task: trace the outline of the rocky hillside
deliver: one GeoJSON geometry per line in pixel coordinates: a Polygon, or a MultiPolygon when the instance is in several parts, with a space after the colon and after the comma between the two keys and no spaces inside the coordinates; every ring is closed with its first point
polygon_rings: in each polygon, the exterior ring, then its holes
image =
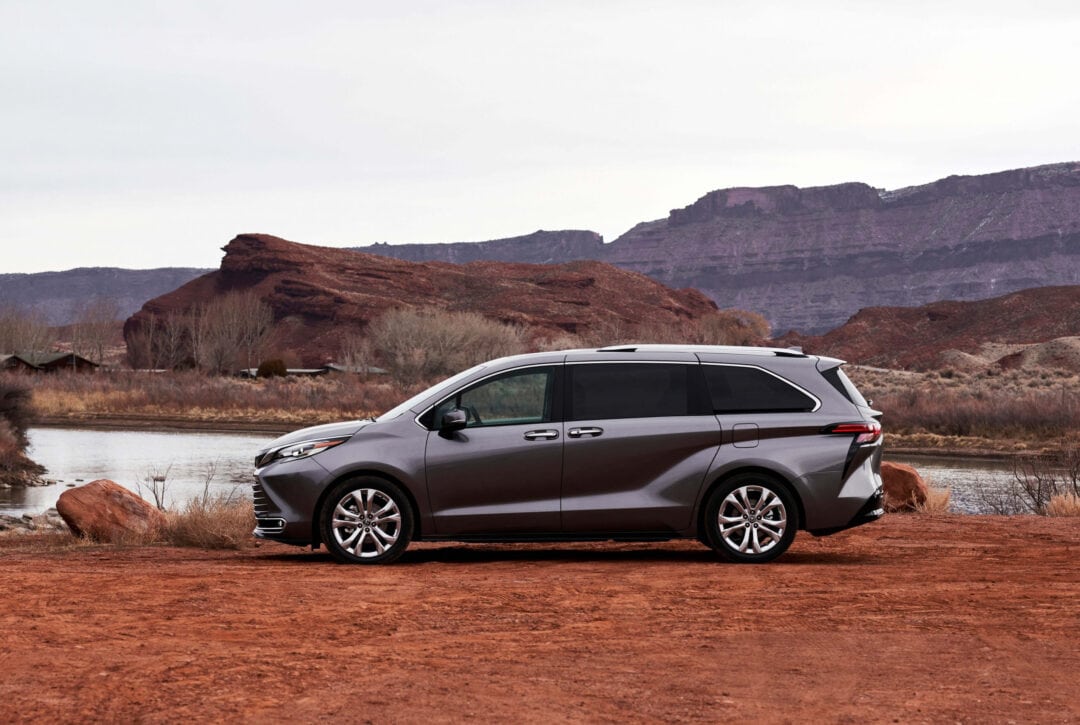
{"type": "Polygon", "coordinates": [[[242,234],[227,244],[220,269],[202,276],[169,293],[149,301],[124,326],[128,338],[154,315],[158,319],[233,290],[253,290],[273,308],[276,328],[273,346],[278,352],[291,351],[309,365],[321,365],[338,353],[343,333],[350,329],[362,330],[374,319],[390,308],[431,306],[444,309],[475,311],[497,319],[526,326],[536,335],[554,336],[564,332],[582,333],[603,325],[618,326],[646,321],[668,327],[713,312],[717,306],[696,290],[673,290],[647,277],[593,260],[554,265],[515,264],[489,261],[458,264],[439,262],[415,263],[341,249],[298,244],[263,234],[242,234]]]}
{"type": "Polygon", "coordinates": [[[726,189],[710,192],[685,208],[673,210],[667,218],[641,223],[608,245],[570,244],[535,236],[471,245],[420,245],[367,247],[366,251],[412,259],[496,258],[509,261],[564,261],[588,252],[592,258],[645,274],[672,287],[697,287],[723,307],[735,307],[764,313],[778,333],[793,328],[808,334],[833,329],[864,306],[915,305],[945,299],[983,299],[1031,287],[1080,284],[1080,164],[1075,162],[975,176],[952,176],[926,185],[888,191],[857,182],[809,189],[792,186],[726,189]]]}
{"type": "Polygon", "coordinates": [[[100,298],[115,302],[122,319],[134,313],[148,300],[172,290],[209,270],[192,268],[164,268],[140,270],[96,268],[78,268],[65,271],[27,274],[0,274],[0,307],[13,307],[36,310],[43,314],[50,325],[59,326],[71,324],[89,301],[100,298]]]}
{"type": "Polygon", "coordinates": [[[540,230],[531,234],[510,238],[478,242],[461,242],[438,244],[408,244],[394,245],[379,243],[365,247],[354,247],[353,250],[417,262],[430,261],[465,263],[477,261],[497,261],[540,264],[551,264],[590,259],[599,259],[603,252],[603,238],[595,232],[579,230],[547,231],[540,230]]]}
{"type": "Polygon", "coordinates": [[[1031,289],[981,301],[944,301],[917,307],[871,307],[863,309],[842,326],[821,336],[786,335],[780,343],[800,345],[808,352],[833,356],[860,364],[891,368],[980,370],[989,367],[1047,367],[1080,371],[1080,286],[1060,286],[1031,289]]]}

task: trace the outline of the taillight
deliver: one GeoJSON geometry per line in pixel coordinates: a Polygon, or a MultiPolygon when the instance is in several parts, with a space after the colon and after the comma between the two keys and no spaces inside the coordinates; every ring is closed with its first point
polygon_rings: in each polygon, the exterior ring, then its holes
{"type": "Polygon", "coordinates": [[[861,422],[842,423],[834,424],[825,428],[824,433],[843,435],[856,435],[855,444],[862,444],[872,443],[880,438],[882,431],[880,423],[873,421],[861,422]]]}

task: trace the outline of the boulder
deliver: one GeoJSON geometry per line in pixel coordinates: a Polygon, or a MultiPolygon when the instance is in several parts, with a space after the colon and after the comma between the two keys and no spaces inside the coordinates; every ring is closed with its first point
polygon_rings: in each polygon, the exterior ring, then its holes
{"type": "Polygon", "coordinates": [[[88,537],[98,541],[116,543],[151,536],[166,523],[163,513],[131,491],[110,480],[101,479],[63,492],[58,499],[56,507],[61,517],[74,534],[88,537]]]}
{"type": "Polygon", "coordinates": [[[882,462],[881,469],[885,499],[885,507],[887,511],[913,511],[926,502],[928,495],[928,487],[916,469],[909,465],[890,462],[882,462]]]}

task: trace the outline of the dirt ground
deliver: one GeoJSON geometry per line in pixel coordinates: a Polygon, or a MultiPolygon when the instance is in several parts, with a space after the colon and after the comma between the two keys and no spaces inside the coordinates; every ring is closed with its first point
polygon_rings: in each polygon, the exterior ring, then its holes
{"type": "Polygon", "coordinates": [[[872,525],[820,540],[801,533],[790,552],[772,565],[750,567],[718,563],[707,549],[689,542],[648,545],[414,545],[397,566],[345,568],[324,554],[267,543],[242,552],[163,548],[36,547],[16,538],[0,541],[0,695],[5,721],[313,721],[366,722],[551,721],[1080,722],[1080,519],[892,515],[872,525]]]}

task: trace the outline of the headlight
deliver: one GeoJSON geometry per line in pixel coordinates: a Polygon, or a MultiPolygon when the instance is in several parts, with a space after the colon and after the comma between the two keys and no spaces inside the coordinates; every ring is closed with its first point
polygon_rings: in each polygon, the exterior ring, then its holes
{"type": "Polygon", "coordinates": [[[339,437],[304,441],[291,444],[267,451],[256,458],[255,467],[260,468],[276,461],[284,459],[295,459],[309,457],[345,442],[351,436],[339,437]]]}

